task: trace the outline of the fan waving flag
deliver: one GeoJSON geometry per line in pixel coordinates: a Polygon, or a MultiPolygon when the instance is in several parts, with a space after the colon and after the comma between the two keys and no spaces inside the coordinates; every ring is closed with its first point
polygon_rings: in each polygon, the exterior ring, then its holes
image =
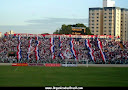
{"type": "Polygon", "coordinates": [[[39,50],[38,46],[40,45],[40,41],[38,41],[38,35],[36,38],[35,36],[36,42],[35,52],[36,56],[36,60],[39,60],[40,58],[39,54],[39,50]]]}
{"type": "Polygon", "coordinates": [[[59,43],[60,51],[59,55],[62,59],[66,59],[65,58],[62,52],[61,53],[62,48],[62,44],[61,37],[59,37],[59,43]]]}
{"type": "Polygon", "coordinates": [[[91,47],[91,45],[89,39],[86,39],[85,42],[85,46],[89,49],[89,53],[91,57],[91,58],[95,63],[96,61],[94,55],[94,51],[91,47]]]}
{"type": "Polygon", "coordinates": [[[54,42],[54,38],[52,36],[50,39],[50,45],[51,43],[50,50],[52,55],[52,59],[55,59],[54,48],[55,47],[54,42]]]}
{"type": "Polygon", "coordinates": [[[101,42],[97,37],[97,41],[98,47],[100,50],[101,55],[104,62],[106,62],[105,54],[104,54],[102,50],[102,46],[101,42]]]}
{"type": "Polygon", "coordinates": [[[21,40],[20,42],[21,37],[19,35],[18,37],[18,42],[17,51],[18,49],[17,54],[17,59],[20,60],[21,60],[22,56],[21,55],[21,40]]]}
{"type": "Polygon", "coordinates": [[[71,38],[70,45],[72,54],[74,55],[75,59],[75,60],[79,60],[78,59],[75,48],[74,47],[74,39],[71,38]]]}

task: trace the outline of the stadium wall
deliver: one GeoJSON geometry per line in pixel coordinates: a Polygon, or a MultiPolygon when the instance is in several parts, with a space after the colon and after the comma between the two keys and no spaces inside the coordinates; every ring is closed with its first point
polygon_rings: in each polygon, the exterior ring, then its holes
{"type": "MultiPolygon", "coordinates": [[[[88,64],[88,67],[128,67],[128,65],[126,64],[88,64]]],[[[0,63],[0,66],[12,66],[14,64],[12,63],[0,63]]],[[[75,65],[70,65],[73,67],[74,66],[75,67],[79,66],[77,67],[87,67],[87,64],[78,64],[77,66],[75,65]]],[[[32,65],[35,66],[44,66],[47,67],[45,65],[32,65]]],[[[64,66],[64,68],[66,64],[64,65],[65,64],[59,66],[64,66]]],[[[30,66],[32,66],[31,64],[30,66]]],[[[69,65],[68,67],[70,67],[69,65]]],[[[22,66],[22,65],[21,64],[21,66],[22,66]]],[[[28,64],[28,66],[29,66],[29,65],[28,64]]],[[[52,65],[52,67],[53,67],[53,66],[52,65]]],[[[56,66],[55,65],[55,67],[56,67],[56,66]]],[[[57,65],[57,67],[58,67],[58,66],[57,65]]]]}

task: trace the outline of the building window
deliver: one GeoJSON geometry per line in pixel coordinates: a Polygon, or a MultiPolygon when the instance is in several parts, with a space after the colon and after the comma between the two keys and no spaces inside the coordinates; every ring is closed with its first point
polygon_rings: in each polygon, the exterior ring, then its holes
{"type": "Polygon", "coordinates": [[[109,15],[112,15],[112,13],[109,13],[109,15]]]}
{"type": "Polygon", "coordinates": [[[96,21],[99,22],[99,20],[96,21]]]}
{"type": "Polygon", "coordinates": [[[107,13],[104,13],[104,15],[107,15],[107,13]]]}
{"type": "Polygon", "coordinates": [[[112,16],[109,16],[109,18],[112,18],[112,16]]]}
{"type": "Polygon", "coordinates": [[[94,20],[91,21],[94,22],[94,20]]]}
{"type": "Polygon", "coordinates": [[[98,32],[97,30],[96,32],[98,32]]]}
{"type": "Polygon", "coordinates": [[[95,27],[98,29],[100,27],[95,27]]]}
{"type": "Polygon", "coordinates": [[[106,16],[103,18],[108,18],[106,16]]]}
{"type": "Polygon", "coordinates": [[[112,11],[112,9],[109,9],[109,11],[112,11]]]}
{"type": "Polygon", "coordinates": [[[103,31],[106,32],[106,30],[103,31]]]}
{"type": "Polygon", "coordinates": [[[104,35],[106,35],[105,33],[104,35]]]}
{"type": "Polygon", "coordinates": [[[98,22],[97,25],[99,25],[98,22]]]}
{"type": "Polygon", "coordinates": [[[99,18],[98,16],[97,18],[99,18]]]}
{"type": "Polygon", "coordinates": [[[99,13],[96,14],[99,15],[99,13]]]}

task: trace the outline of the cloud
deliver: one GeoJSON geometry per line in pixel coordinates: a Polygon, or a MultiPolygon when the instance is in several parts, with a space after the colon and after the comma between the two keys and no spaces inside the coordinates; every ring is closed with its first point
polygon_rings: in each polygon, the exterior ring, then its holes
{"type": "Polygon", "coordinates": [[[56,29],[60,28],[62,24],[67,24],[65,25],[70,24],[82,23],[85,24],[87,27],[88,25],[88,19],[86,18],[74,18],[76,19],[70,18],[44,18],[42,19],[28,20],[24,22],[27,22],[27,25],[9,25],[11,26],[7,25],[3,25],[5,26],[1,25],[0,28],[0,30],[4,31],[1,33],[4,33],[10,30],[14,30],[14,32],[19,33],[36,33],[34,34],[40,33],[38,34],[43,33],[47,33],[45,32],[52,34],[56,29]]]}
{"type": "Polygon", "coordinates": [[[71,23],[69,24],[79,23],[83,23],[87,24],[88,23],[88,19],[86,18],[44,18],[44,19],[30,20],[26,21],[27,23],[40,24],[57,24],[55,23],[64,24],[68,24],[71,23]]]}

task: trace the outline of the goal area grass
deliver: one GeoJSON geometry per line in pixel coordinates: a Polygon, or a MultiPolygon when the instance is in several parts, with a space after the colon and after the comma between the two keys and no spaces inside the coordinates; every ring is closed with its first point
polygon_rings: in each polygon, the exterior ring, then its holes
{"type": "Polygon", "coordinates": [[[128,68],[126,67],[87,67],[89,68],[85,67],[31,67],[33,66],[26,67],[20,66],[22,67],[10,66],[0,66],[0,87],[37,87],[54,86],[75,86],[92,87],[128,87],[128,68]]]}

